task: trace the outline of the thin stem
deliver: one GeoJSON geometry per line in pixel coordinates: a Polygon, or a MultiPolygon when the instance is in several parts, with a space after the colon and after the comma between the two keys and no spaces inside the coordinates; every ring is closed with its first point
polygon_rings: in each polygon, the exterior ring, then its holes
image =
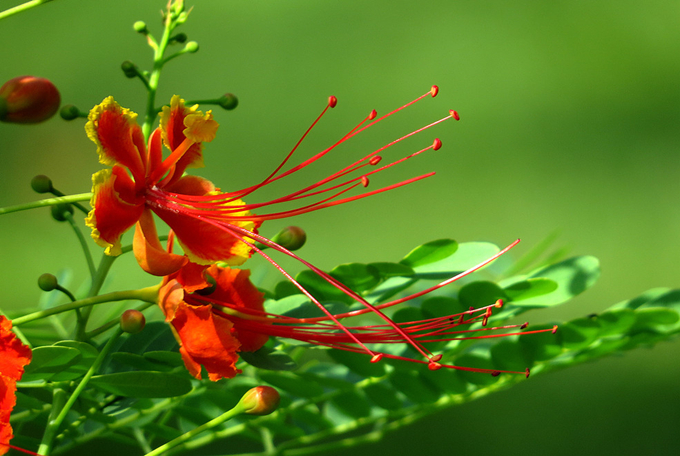
{"type": "Polygon", "coordinates": [[[69,411],[81,393],[87,385],[91,377],[96,373],[117,339],[122,333],[120,327],[112,336],[97,357],[94,362],[81,381],[69,398],[65,405],[60,410],[57,417],[48,421],[47,427],[40,446],[37,452],[45,456],[49,455],[55,435],[69,411]]]}
{"type": "Polygon", "coordinates": [[[134,299],[149,302],[156,302],[159,285],[136,290],[129,290],[109,293],[80,300],[70,303],[39,311],[17,318],[13,320],[13,325],[17,326],[52,315],[80,308],[92,306],[101,303],[134,299]]]}
{"type": "Polygon", "coordinates": [[[4,11],[0,12],[0,20],[18,13],[32,8],[51,1],[53,0],[32,0],[17,6],[8,9],[4,11]]]}
{"type": "MultiPolygon", "coordinates": [[[[118,324],[119,324],[120,320],[118,317],[97,328],[93,330],[86,333],[86,337],[88,340],[108,330],[118,324]]],[[[155,303],[148,302],[136,308],[140,312],[146,309],[155,303]]]]}
{"type": "Polygon", "coordinates": [[[164,55],[170,39],[170,36],[175,26],[172,13],[168,10],[165,24],[164,31],[158,46],[154,48],[154,64],[147,85],[148,94],[147,101],[147,109],[143,126],[142,131],[146,140],[148,141],[152,127],[157,115],[157,111],[155,107],[155,98],[158,87],[161,71],[165,62],[164,55]]]}
{"type": "MultiPolygon", "coordinates": [[[[99,267],[94,275],[90,289],[88,293],[88,298],[94,297],[98,294],[113,263],[117,257],[104,254],[101,259],[99,267]]],[[[83,310],[81,317],[78,319],[76,331],[76,340],[83,341],[85,339],[86,326],[93,308],[88,307],[83,310]]]]}
{"type": "Polygon", "coordinates": [[[73,229],[77,237],[83,251],[88,267],[92,281],[93,281],[96,274],[96,270],[92,256],[88,245],[84,236],[82,232],[76,223],[72,215],[68,212],[64,211],[64,217],[69,223],[73,229]]]}
{"type": "Polygon", "coordinates": [[[240,401],[235,407],[212,420],[209,421],[178,437],[148,453],[144,456],[155,456],[163,454],[175,447],[184,443],[203,431],[211,429],[232,418],[244,412],[244,407],[240,401]]]}
{"type": "Polygon", "coordinates": [[[0,208],[0,215],[8,213],[55,205],[63,203],[73,203],[79,201],[87,201],[91,199],[93,193],[83,193],[81,194],[77,194],[61,197],[50,198],[28,203],[0,208]]]}

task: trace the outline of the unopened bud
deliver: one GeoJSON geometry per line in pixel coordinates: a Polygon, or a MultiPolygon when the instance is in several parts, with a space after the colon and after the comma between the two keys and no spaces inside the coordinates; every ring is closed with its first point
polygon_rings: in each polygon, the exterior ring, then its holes
{"type": "Polygon", "coordinates": [[[124,73],[126,77],[131,79],[136,77],[138,73],[137,68],[137,66],[132,62],[128,60],[126,60],[121,64],[121,68],[124,73]]]}
{"type": "Polygon", "coordinates": [[[184,51],[190,53],[194,53],[198,51],[199,50],[199,46],[197,42],[195,41],[189,41],[191,42],[187,42],[185,46],[184,51]]]}
{"type": "Polygon", "coordinates": [[[302,228],[295,226],[290,226],[285,228],[275,235],[271,240],[290,251],[293,251],[301,248],[306,243],[306,233],[302,228]]]}
{"type": "Polygon", "coordinates": [[[148,32],[147,26],[145,22],[141,21],[136,21],[133,25],[134,30],[139,33],[143,34],[147,34],[148,32]]]}
{"type": "Polygon", "coordinates": [[[171,39],[172,42],[183,43],[185,43],[186,42],[188,38],[186,34],[184,33],[179,33],[174,36],[171,39]]]}
{"type": "Polygon", "coordinates": [[[31,186],[34,191],[42,194],[51,192],[53,189],[53,185],[51,180],[48,176],[42,175],[36,175],[31,181],[31,186]]]}
{"type": "Polygon", "coordinates": [[[240,403],[244,409],[243,413],[254,415],[268,415],[276,410],[280,401],[280,396],[277,390],[268,386],[258,386],[247,391],[241,399],[240,403]]]}
{"type": "Polygon", "coordinates": [[[60,111],[60,115],[63,119],[68,121],[73,120],[80,117],[80,111],[76,106],[69,104],[62,107],[60,111]]]}
{"type": "Polygon", "coordinates": [[[56,113],[60,104],[60,94],[56,87],[47,79],[30,76],[20,76],[7,81],[0,89],[0,120],[5,122],[18,123],[37,123],[48,119],[56,113]]]}
{"type": "Polygon", "coordinates": [[[235,109],[238,105],[238,98],[234,94],[230,93],[226,93],[220,98],[218,103],[223,109],[227,110],[231,110],[235,109]]]}
{"type": "Polygon", "coordinates": [[[120,326],[122,331],[130,334],[134,334],[138,333],[142,331],[145,325],[145,318],[142,312],[132,309],[124,311],[120,318],[120,326]]]}
{"type": "Polygon", "coordinates": [[[45,273],[40,276],[38,280],[38,287],[44,291],[51,291],[55,289],[59,286],[57,278],[53,274],[45,273]]]}
{"type": "Polygon", "coordinates": [[[61,204],[53,205],[51,208],[51,214],[53,218],[57,221],[62,222],[66,221],[68,218],[67,213],[73,216],[74,210],[72,204],[62,203],[61,204]]]}

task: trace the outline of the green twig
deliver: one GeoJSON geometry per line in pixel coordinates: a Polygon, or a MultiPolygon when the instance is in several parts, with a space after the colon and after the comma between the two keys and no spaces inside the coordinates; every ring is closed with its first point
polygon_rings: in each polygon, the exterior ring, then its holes
{"type": "Polygon", "coordinates": [[[0,12],[0,20],[18,13],[49,2],[53,0],[32,0],[17,6],[8,9],[4,11],[0,12]]]}
{"type": "Polygon", "coordinates": [[[69,223],[73,229],[77,237],[85,256],[92,282],[94,279],[96,274],[96,270],[92,256],[88,245],[84,236],[82,232],[76,223],[72,215],[68,212],[64,210],[64,217],[69,223]]]}
{"type": "Polygon", "coordinates": [[[91,199],[93,193],[83,193],[81,194],[77,194],[60,197],[49,198],[29,203],[0,208],[0,215],[8,213],[55,205],[65,203],[73,203],[79,201],[86,201],[91,199]]]}

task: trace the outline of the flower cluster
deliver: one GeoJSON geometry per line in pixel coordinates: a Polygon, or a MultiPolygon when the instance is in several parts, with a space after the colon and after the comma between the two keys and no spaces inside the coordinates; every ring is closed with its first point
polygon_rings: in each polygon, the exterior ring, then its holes
{"type": "MultiPolygon", "coordinates": [[[[164,277],[157,301],[180,344],[180,351],[189,372],[200,379],[202,365],[212,381],[237,375],[238,352],[259,350],[271,336],[283,337],[343,350],[368,353],[372,362],[388,357],[426,363],[432,371],[444,367],[497,374],[501,371],[441,364],[442,355],[433,355],[422,343],[465,338],[497,337],[508,333],[487,335],[488,331],[508,330],[519,325],[496,328],[486,327],[493,308],[503,306],[500,301],[482,308],[443,317],[397,324],[380,310],[423,295],[457,280],[457,276],[419,293],[378,305],[372,305],[358,293],[277,243],[258,235],[258,229],[264,221],[289,217],[347,202],[405,185],[435,174],[430,173],[379,189],[348,196],[349,190],[369,186],[369,176],[430,150],[437,150],[442,143],[437,139],[428,147],[380,167],[383,151],[404,139],[451,118],[458,120],[458,114],[453,110],[444,118],[393,141],[329,176],[292,193],[264,203],[246,204],[242,199],[264,186],[299,171],[374,124],[424,98],[437,95],[438,88],[434,85],[428,93],[379,118],[374,110],[354,128],[330,147],[286,171],[282,171],[302,140],[328,109],[336,107],[337,99],[330,96],[327,106],[280,165],[259,184],[238,191],[224,192],[205,179],[183,174],[187,168],[203,166],[202,145],[214,138],[218,126],[209,110],[205,115],[194,106],[190,108],[176,95],[162,111],[160,125],[151,135],[147,146],[134,113],[121,107],[110,96],[92,110],[86,128],[88,135],[97,145],[101,163],[112,166],[93,175],[92,210],[87,219],[94,239],[112,256],[121,253],[121,235],[136,224],[133,247],[136,259],[145,272],[164,277]],[[324,317],[301,319],[266,313],[263,296],[249,280],[249,271],[232,268],[243,263],[256,251],[270,262],[324,313],[324,317]],[[263,250],[263,246],[294,258],[353,300],[362,304],[363,309],[335,316],[263,250]],[[373,350],[370,345],[377,343],[408,344],[423,356],[422,361],[373,350]],[[375,314],[384,321],[381,325],[354,327],[343,324],[340,320],[365,313],[375,314]],[[161,246],[152,213],[165,221],[171,230],[167,248],[161,246]],[[297,202],[307,199],[313,200],[294,209],[255,213],[282,203],[297,202]],[[182,248],[184,255],[172,253],[175,237],[182,248]],[[167,157],[162,157],[162,143],[171,151],[167,157]],[[481,328],[469,329],[473,323],[481,323],[481,328]]],[[[497,255],[461,275],[467,274],[495,259],[497,255]]]]}

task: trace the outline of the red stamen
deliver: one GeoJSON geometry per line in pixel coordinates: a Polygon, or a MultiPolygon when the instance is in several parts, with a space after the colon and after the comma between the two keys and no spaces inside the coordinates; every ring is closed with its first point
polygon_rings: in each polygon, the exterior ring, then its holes
{"type": "Polygon", "coordinates": [[[450,116],[456,120],[456,121],[460,120],[460,117],[457,111],[453,110],[450,110],[450,116]]]}
{"type": "Polygon", "coordinates": [[[430,90],[430,94],[431,94],[433,98],[437,96],[439,90],[438,86],[434,85],[433,85],[430,90]]]}
{"type": "Polygon", "coordinates": [[[369,179],[368,177],[364,175],[365,176],[361,176],[361,182],[363,186],[363,187],[367,187],[369,184],[369,179]]]}
{"type": "Polygon", "coordinates": [[[333,108],[337,105],[337,98],[334,96],[329,96],[328,103],[328,107],[333,108]]]}
{"type": "Polygon", "coordinates": [[[434,150],[435,151],[440,149],[442,145],[442,141],[437,138],[438,139],[435,139],[432,146],[432,150],[434,150]]]}
{"type": "Polygon", "coordinates": [[[555,326],[553,327],[551,332],[553,333],[551,334],[555,334],[557,331],[558,327],[557,325],[553,325],[555,326]]]}
{"type": "Polygon", "coordinates": [[[382,159],[382,157],[380,156],[374,156],[369,160],[369,164],[373,166],[377,165],[382,159]]]}

